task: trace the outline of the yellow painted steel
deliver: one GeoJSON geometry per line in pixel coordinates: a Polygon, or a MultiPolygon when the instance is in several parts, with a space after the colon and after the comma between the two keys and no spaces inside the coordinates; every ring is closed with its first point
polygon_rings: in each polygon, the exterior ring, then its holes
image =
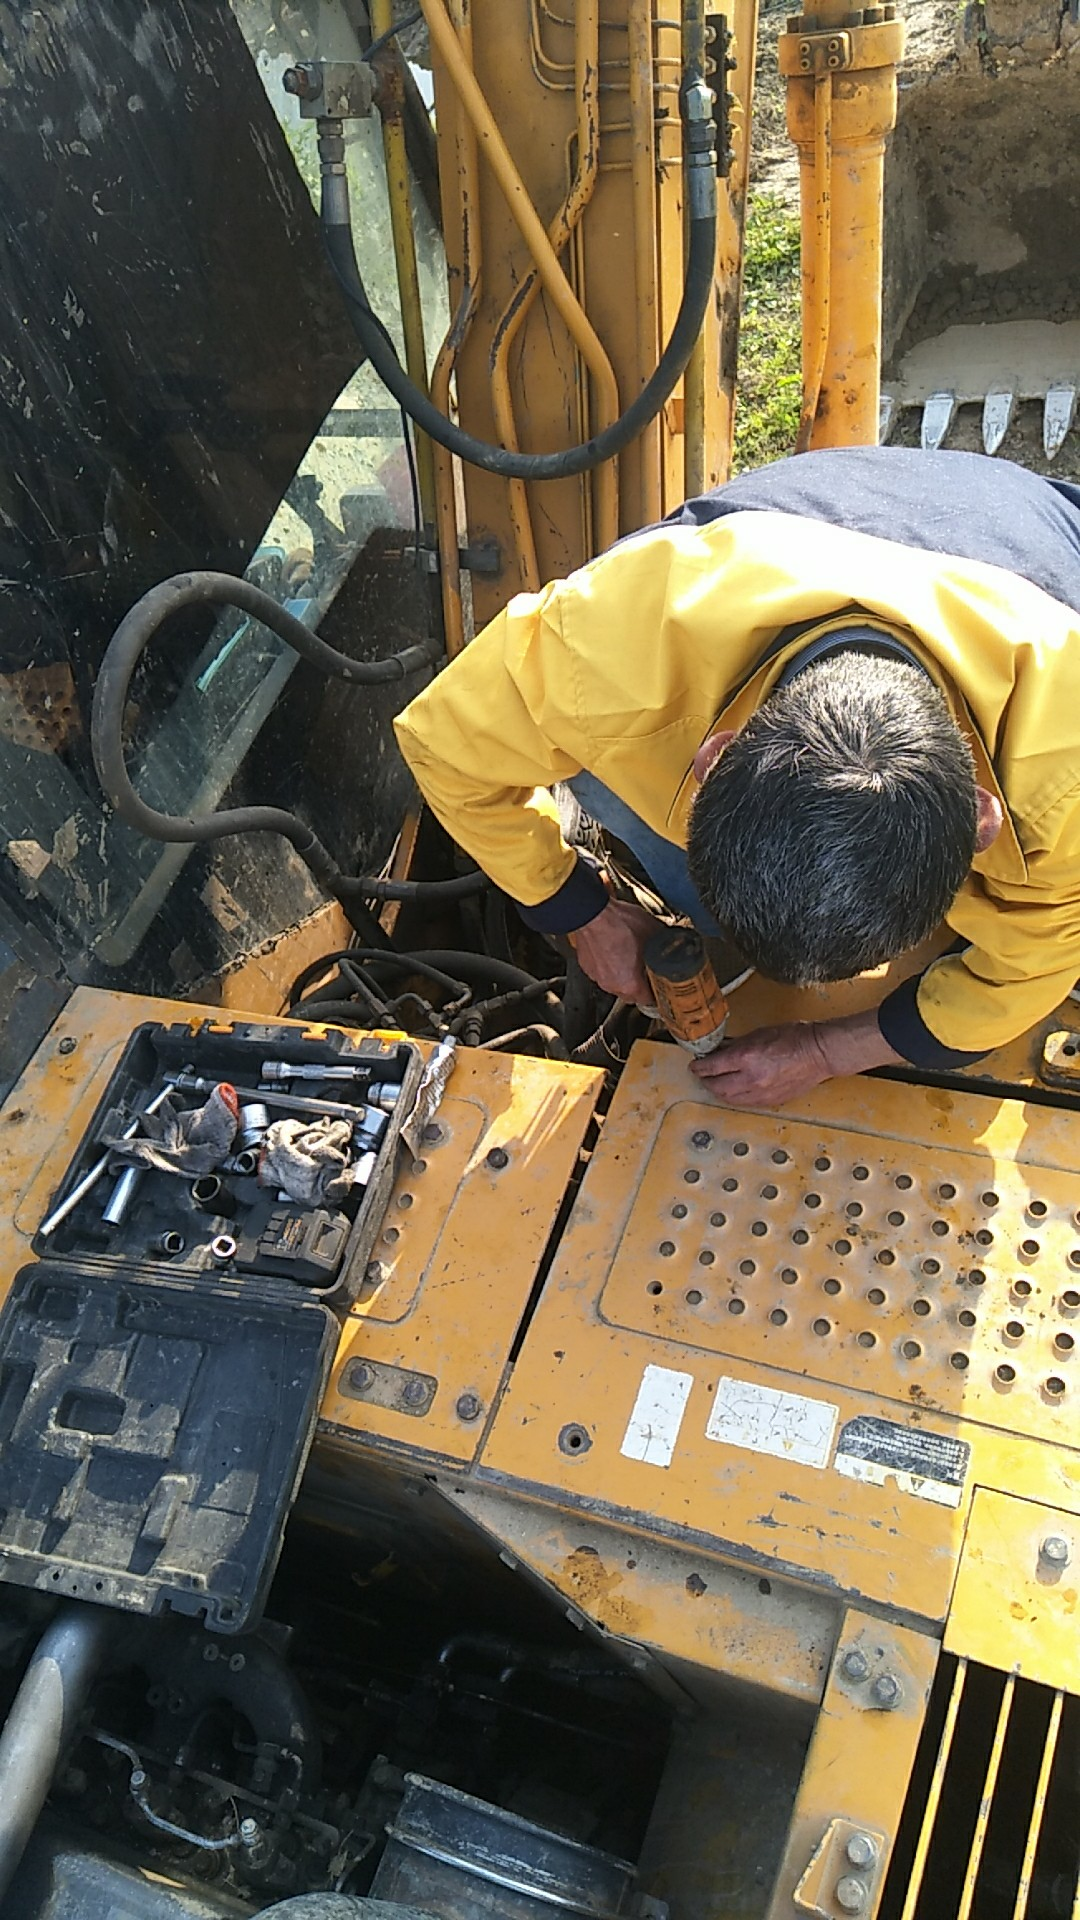
{"type": "Polygon", "coordinates": [[[865,25],[863,10],[851,11],[839,0],[818,0],[812,14],[792,19],[778,46],[779,66],[787,81],[788,129],[799,150],[802,207],[804,392],[799,447],[877,443],[880,382],[883,188],[885,142],[896,118],[896,68],[903,49],[903,25],[891,16],[865,25]]]}
{"type": "Polygon", "coordinates": [[[858,1911],[870,1920],[878,1909],[886,1856],[898,1827],[938,1658],[938,1643],[929,1636],[852,1611],[846,1614],[812,1738],[766,1920],[793,1920],[798,1913],[831,1916],[843,1910],[834,1903],[836,1885],[845,1876],[861,1887],[864,1899],[858,1911]],[[861,1870],[845,1855],[852,1828],[871,1842],[876,1858],[861,1870]],[[894,1686],[893,1704],[884,1711],[876,1702],[874,1688],[885,1681],[894,1686]],[[850,1678],[847,1667],[854,1655],[861,1661],[860,1678],[850,1678]],[[843,1813],[844,1827],[835,1825],[838,1812],[843,1813]]]}
{"type": "Polygon", "coordinates": [[[1080,1647],[1077,1643],[1076,1620],[1080,1574],[1080,1526],[1075,1510],[1022,1498],[993,1487],[980,1486],[975,1495],[945,1637],[947,1649],[1046,1686],[1080,1695],[1080,1647]],[[1063,1565],[1046,1556],[1044,1542],[1063,1541],[1067,1557],[1063,1565]]]}
{"type": "Polygon", "coordinates": [[[923,1816],[900,1920],[913,1920],[921,1892],[927,1859],[936,1822],[946,1775],[953,1753],[953,1742],[968,1672],[967,1660],[961,1658],[957,1664],[933,1771],[927,1792],[923,1816]]]}

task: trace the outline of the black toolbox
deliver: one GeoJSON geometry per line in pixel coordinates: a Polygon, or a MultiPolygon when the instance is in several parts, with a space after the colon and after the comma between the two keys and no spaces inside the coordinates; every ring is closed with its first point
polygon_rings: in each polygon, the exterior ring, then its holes
{"type": "Polygon", "coordinates": [[[169,1608],[201,1617],[216,1631],[237,1633],[255,1625],[278,1558],[284,1527],[306,1461],[339,1333],[338,1317],[359,1289],[393,1184],[402,1124],[411,1109],[424,1063],[409,1041],[332,1033],[315,1038],[292,1026],[206,1023],[201,1028],[149,1024],[134,1031],[32,1245],[39,1260],[18,1274],[0,1317],[0,1580],[148,1614],[169,1608]],[[240,1092],[241,1108],[265,1106],[273,1119],[313,1102],[363,1113],[352,1136],[369,1147],[370,1176],[336,1207],[305,1206],[263,1189],[248,1160],[231,1150],[217,1190],[199,1204],[188,1175],[140,1167],[111,1226],[102,1219],[118,1191],[122,1168],[111,1164],[69,1209],[64,1205],[172,1074],[180,1076],[181,1104],[201,1105],[208,1085],[230,1084],[240,1092]],[[379,1139],[365,1093],[381,1089],[379,1139]],[[273,1061],[278,1078],[264,1083],[264,1068],[273,1061]]]}

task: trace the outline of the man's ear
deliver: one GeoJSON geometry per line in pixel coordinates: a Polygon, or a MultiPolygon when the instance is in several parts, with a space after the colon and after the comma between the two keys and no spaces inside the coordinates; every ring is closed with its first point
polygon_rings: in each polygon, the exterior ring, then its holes
{"type": "Polygon", "coordinates": [[[997,838],[1003,823],[1003,808],[997,797],[982,787],[977,787],[977,817],[976,852],[981,853],[987,850],[997,838]]]}
{"type": "Polygon", "coordinates": [[[730,729],[718,731],[711,735],[696,752],[693,761],[693,772],[699,784],[703,782],[716,760],[735,735],[735,730],[730,729]]]}

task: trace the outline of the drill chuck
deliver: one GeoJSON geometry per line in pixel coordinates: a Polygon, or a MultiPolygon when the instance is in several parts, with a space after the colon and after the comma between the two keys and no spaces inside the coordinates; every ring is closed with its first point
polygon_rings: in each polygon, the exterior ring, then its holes
{"type": "Polygon", "coordinates": [[[698,1057],[713,1052],[723,1039],[728,1016],[728,1006],[707,955],[701,936],[692,929],[663,927],[649,939],[644,951],[644,961],[659,1015],[678,1043],[698,1057]]]}

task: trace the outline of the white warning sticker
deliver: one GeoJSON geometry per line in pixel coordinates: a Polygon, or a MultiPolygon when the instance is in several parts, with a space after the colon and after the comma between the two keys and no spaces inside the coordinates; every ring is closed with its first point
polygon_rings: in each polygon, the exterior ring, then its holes
{"type": "Polygon", "coordinates": [[[667,1469],[672,1459],[686,1406],[693,1384],[693,1375],[649,1364],[645,1369],[620,1449],[623,1456],[667,1469]]]}
{"type": "Polygon", "coordinates": [[[709,1439],[816,1468],[827,1467],[839,1414],[837,1405],[727,1377],[721,1378],[705,1432],[709,1439]]]}

